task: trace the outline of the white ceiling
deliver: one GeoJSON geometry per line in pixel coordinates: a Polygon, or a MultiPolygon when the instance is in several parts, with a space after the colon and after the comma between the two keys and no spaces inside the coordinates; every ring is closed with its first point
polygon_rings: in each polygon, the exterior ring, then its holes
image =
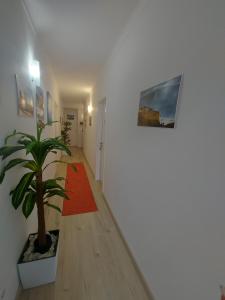
{"type": "Polygon", "coordinates": [[[87,93],[89,88],[93,86],[97,75],[109,56],[121,32],[137,4],[138,0],[25,0],[26,5],[30,13],[32,20],[46,51],[48,54],[57,79],[61,95],[64,99],[83,98],[87,93]]]}

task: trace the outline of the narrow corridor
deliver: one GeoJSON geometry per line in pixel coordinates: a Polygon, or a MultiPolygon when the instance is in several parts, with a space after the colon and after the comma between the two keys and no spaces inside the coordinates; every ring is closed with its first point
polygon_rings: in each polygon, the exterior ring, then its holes
{"type": "MultiPolygon", "coordinates": [[[[29,290],[23,291],[20,300],[107,300],[147,300],[149,297],[123,241],[112,218],[101,192],[99,184],[95,182],[94,178],[89,167],[86,162],[81,150],[73,148],[73,157],[64,156],[63,159],[69,162],[83,162],[85,166],[97,205],[99,210],[95,213],[82,214],[68,217],[62,217],[53,210],[47,211],[47,215],[48,229],[60,228],[60,247],[57,279],[55,283],[29,290]]],[[[57,171],[57,176],[65,176],[66,170],[66,166],[60,165],[57,171]]],[[[62,206],[62,201],[56,198],[55,202],[62,206]]]]}

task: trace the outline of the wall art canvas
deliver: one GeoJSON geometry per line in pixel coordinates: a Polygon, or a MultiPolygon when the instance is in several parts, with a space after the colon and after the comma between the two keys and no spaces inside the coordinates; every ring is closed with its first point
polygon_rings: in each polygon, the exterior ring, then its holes
{"type": "Polygon", "coordinates": [[[47,123],[49,123],[53,122],[53,113],[54,105],[52,97],[50,93],[51,92],[47,92],[46,94],[47,98],[47,123]]]}
{"type": "Polygon", "coordinates": [[[169,128],[174,128],[175,125],[177,106],[180,90],[182,79],[182,74],[176,77],[167,81],[154,86],[146,90],[141,92],[140,97],[140,102],[138,116],[138,126],[160,127],[169,128]]]}
{"type": "Polygon", "coordinates": [[[68,114],[67,115],[67,119],[68,121],[75,120],[75,116],[74,113],[70,113],[68,114]]]}
{"type": "Polygon", "coordinates": [[[17,91],[17,101],[18,115],[24,117],[28,117],[32,118],[34,115],[34,101],[31,83],[30,84],[29,80],[22,76],[15,75],[17,91]]]}
{"type": "Polygon", "coordinates": [[[45,121],[44,112],[44,95],[43,90],[39,87],[37,85],[36,90],[36,107],[37,121],[45,122],[43,121],[45,121]]]}

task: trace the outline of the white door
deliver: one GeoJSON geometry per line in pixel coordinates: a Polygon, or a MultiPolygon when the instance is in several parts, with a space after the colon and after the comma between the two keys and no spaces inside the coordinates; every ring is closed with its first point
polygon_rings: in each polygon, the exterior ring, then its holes
{"type": "Polygon", "coordinates": [[[104,172],[104,162],[105,152],[104,154],[105,146],[105,125],[106,119],[105,121],[106,113],[106,99],[103,99],[99,104],[99,137],[98,141],[99,159],[99,179],[103,184],[104,172]]]}

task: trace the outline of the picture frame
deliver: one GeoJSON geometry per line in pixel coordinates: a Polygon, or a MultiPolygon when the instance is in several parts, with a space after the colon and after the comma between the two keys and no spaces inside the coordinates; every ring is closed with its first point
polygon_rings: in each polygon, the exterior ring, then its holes
{"type": "Polygon", "coordinates": [[[53,122],[53,117],[54,103],[50,92],[48,90],[46,93],[46,98],[47,106],[46,104],[47,110],[47,123],[50,124],[53,122]]]}
{"type": "Polygon", "coordinates": [[[156,85],[140,93],[140,99],[138,115],[138,126],[156,127],[167,128],[175,128],[176,122],[176,117],[178,100],[180,95],[181,84],[183,79],[183,74],[166,81],[156,85]]]}
{"type": "Polygon", "coordinates": [[[37,121],[40,121],[44,123],[45,119],[44,102],[44,93],[41,87],[37,86],[36,87],[36,111],[37,121]]]}
{"type": "Polygon", "coordinates": [[[15,77],[17,94],[17,110],[18,116],[23,117],[33,118],[34,116],[34,100],[32,88],[31,84],[28,79],[21,75],[19,77],[16,73],[15,77]]]}

